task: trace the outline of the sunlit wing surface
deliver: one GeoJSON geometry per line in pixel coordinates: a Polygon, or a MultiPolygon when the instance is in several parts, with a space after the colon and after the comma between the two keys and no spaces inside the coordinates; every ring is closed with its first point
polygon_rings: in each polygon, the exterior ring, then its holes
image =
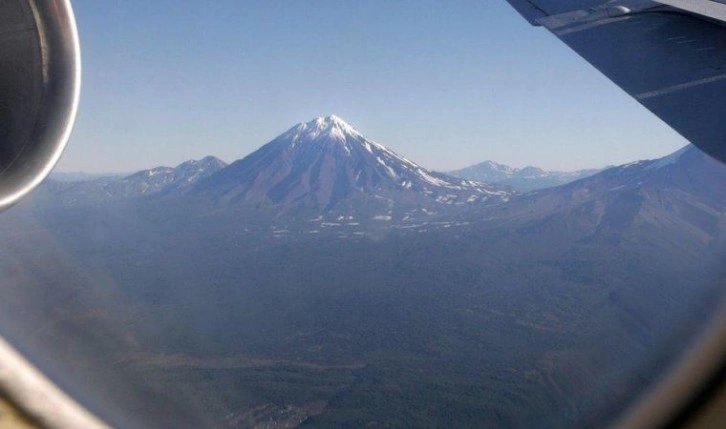
{"type": "Polygon", "coordinates": [[[643,105],[703,151],[726,163],[726,26],[726,2],[706,0],[630,0],[616,1],[594,0],[508,0],[510,4],[532,24],[545,27],[643,105]]]}

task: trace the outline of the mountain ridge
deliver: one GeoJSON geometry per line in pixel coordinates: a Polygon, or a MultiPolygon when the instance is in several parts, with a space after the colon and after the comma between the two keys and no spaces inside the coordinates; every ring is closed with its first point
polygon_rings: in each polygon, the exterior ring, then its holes
{"type": "Polygon", "coordinates": [[[488,160],[471,166],[446,172],[450,175],[466,179],[510,186],[521,193],[565,184],[594,174],[609,168],[595,169],[584,169],[573,171],[550,171],[534,166],[527,166],[520,168],[514,167],[488,160]]]}
{"type": "Polygon", "coordinates": [[[213,156],[207,156],[198,160],[187,160],[174,167],[160,166],[138,171],[131,174],[95,177],[87,180],[73,181],[57,180],[52,178],[44,182],[39,188],[39,197],[55,198],[65,205],[73,205],[87,203],[96,203],[121,199],[137,198],[146,196],[167,194],[173,191],[177,193],[182,192],[192,186],[198,181],[215,173],[227,166],[225,162],[213,156]]]}
{"type": "Polygon", "coordinates": [[[227,168],[198,183],[190,193],[197,195],[205,194],[222,203],[239,203],[276,206],[285,211],[303,207],[314,209],[331,210],[345,205],[356,199],[381,199],[389,201],[397,200],[412,207],[429,208],[441,205],[457,205],[505,201],[512,193],[507,187],[483,184],[430,171],[377,143],[364,137],[358,130],[336,116],[331,115],[295,125],[251,154],[230,164],[227,168]]]}
{"type": "MultiPolygon", "coordinates": [[[[276,217],[288,213],[300,213],[313,219],[322,214],[325,223],[345,219],[354,224],[363,219],[375,220],[379,223],[429,221],[439,217],[504,203],[521,201],[522,197],[506,186],[486,184],[430,171],[377,143],[367,139],[356,128],[334,115],[296,124],[254,152],[229,164],[211,156],[198,160],[188,160],[174,167],[157,167],[137,172],[121,178],[107,178],[75,183],[47,182],[41,192],[72,205],[132,198],[192,199],[200,202],[200,207],[230,205],[247,209],[271,211],[276,217]]],[[[596,191],[579,189],[576,193],[601,193],[614,188],[638,185],[636,179],[696,156],[704,156],[690,145],[670,155],[656,160],[638,161],[604,170],[557,187],[531,191],[537,201],[573,201],[562,197],[573,189],[569,185],[587,180],[586,185],[602,183],[596,191]]],[[[503,175],[511,178],[516,173],[537,177],[542,170],[533,167],[518,169],[487,161],[480,164],[494,168],[503,175]]]]}

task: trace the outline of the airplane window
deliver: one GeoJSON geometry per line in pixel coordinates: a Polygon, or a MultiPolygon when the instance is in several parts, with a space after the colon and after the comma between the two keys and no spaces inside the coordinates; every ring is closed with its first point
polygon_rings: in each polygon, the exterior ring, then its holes
{"type": "Polygon", "coordinates": [[[183,5],[168,0],[111,2],[73,1],[83,55],[83,87],[74,133],[56,170],[30,196],[0,215],[0,333],[75,400],[113,427],[201,428],[386,427],[602,427],[611,425],[683,357],[723,305],[726,249],[726,166],[689,143],[545,31],[531,27],[505,2],[241,2],[229,0],[183,5]]]}

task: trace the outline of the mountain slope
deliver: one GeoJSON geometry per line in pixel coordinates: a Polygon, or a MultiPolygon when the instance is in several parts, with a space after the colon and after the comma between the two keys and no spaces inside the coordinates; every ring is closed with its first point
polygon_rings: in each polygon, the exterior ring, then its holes
{"type": "Polygon", "coordinates": [[[532,166],[521,168],[516,168],[490,161],[486,161],[463,169],[447,172],[452,176],[475,181],[500,184],[510,186],[519,191],[523,192],[562,185],[594,174],[601,170],[593,169],[586,169],[569,172],[555,171],[546,171],[540,168],[532,166]]]}
{"type": "Polygon", "coordinates": [[[482,202],[502,202],[512,194],[505,186],[487,185],[431,172],[365,137],[344,121],[334,115],[298,124],[256,151],[195,186],[193,194],[211,196],[219,202],[271,206],[285,211],[304,208],[327,211],[375,199],[385,201],[384,205],[397,205],[429,208],[444,205],[461,205],[482,202]]]}
{"type": "Polygon", "coordinates": [[[201,180],[212,175],[226,166],[224,162],[214,156],[208,156],[200,160],[189,160],[174,167],[167,167],[163,166],[137,172],[121,178],[115,177],[103,177],[91,180],[63,182],[56,180],[50,180],[41,185],[38,194],[39,199],[51,198],[60,203],[74,205],[140,197],[141,196],[161,195],[173,192],[179,193],[184,191],[201,180]]]}
{"type": "Polygon", "coordinates": [[[568,237],[576,236],[583,240],[618,240],[625,236],[638,237],[642,244],[660,240],[659,246],[676,247],[699,246],[724,239],[723,232],[726,228],[726,194],[723,187],[726,182],[726,167],[690,145],[669,156],[654,160],[639,161],[605,170],[592,176],[559,187],[532,192],[514,201],[494,215],[506,224],[528,225],[524,229],[537,234],[540,240],[544,235],[561,242],[568,237]]]}
{"type": "Polygon", "coordinates": [[[119,188],[125,188],[124,192],[127,196],[136,195],[146,195],[161,192],[167,192],[186,188],[213,174],[226,167],[226,163],[215,157],[208,156],[200,160],[189,160],[175,167],[158,167],[147,170],[140,171],[122,179],[119,184],[119,188]]]}

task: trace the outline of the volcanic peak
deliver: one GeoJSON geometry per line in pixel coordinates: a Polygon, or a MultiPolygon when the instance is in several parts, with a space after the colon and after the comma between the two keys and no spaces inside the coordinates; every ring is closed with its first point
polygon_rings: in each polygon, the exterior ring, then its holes
{"type": "Polygon", "coordinates": [[[349,124],[337,116],[333,115],[323,117],[319,117],[308,122],[297,124],[280,137],[291,142],[293,146],[299,142],[306,142],[322,140],[330,140],[345,143],[348,138],[361,139],[363,138],[362,134],[349,124]]]}

